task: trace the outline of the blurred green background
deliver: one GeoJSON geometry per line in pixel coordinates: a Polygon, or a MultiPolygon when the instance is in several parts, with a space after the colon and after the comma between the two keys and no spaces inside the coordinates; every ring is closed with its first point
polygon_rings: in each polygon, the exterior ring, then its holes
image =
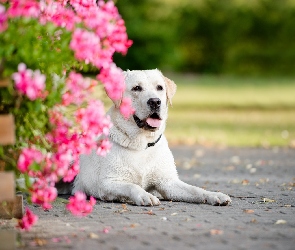
{"type": "Polygon", "coordinates": [[[115,55],[114,61],[123,69],[145,69],[158,68],[178,85],[178,91],[174,99],[174,104],[168,122],[167,135],[170,142],[180,143],[197,143],[209,145],[246,146],[295,146],[295,0],[144,0],[140,1],[132,0],[117,0],[116,4],[126,23],[128,36],[134,41],[126,56],[115,55]]]}

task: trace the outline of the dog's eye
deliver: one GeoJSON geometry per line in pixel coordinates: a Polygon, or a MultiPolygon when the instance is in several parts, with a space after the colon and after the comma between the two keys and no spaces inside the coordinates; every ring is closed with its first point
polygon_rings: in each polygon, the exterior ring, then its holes
{"type": "Polygon", "coordinates": [[[139,85],[134,87],[133,86],[132,91],[138,91],[139,92],[143,90],[141,86],[140,87],[139,85]]]}
{"type": "Polygon", "coordinates": [[[157,89],[158,91],[162,91],[163,89],[163,87],[161,85],[157,85],[157,89]]]}

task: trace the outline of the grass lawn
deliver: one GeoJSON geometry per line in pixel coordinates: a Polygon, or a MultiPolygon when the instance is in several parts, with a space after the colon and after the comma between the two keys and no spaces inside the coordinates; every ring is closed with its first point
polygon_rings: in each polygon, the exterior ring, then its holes
{"type": "Polygon", "coordinates": [[[199,144],[210,145],[243,146],[295,146],[295,79],[271,78],[272,79],[258,78],[252,78],[184,75],[166,74],[170,79],[174,80],[178,87],[177,92],[173,100],[173,106],[169,111],[169,117],[167,125],[166,136],[171,143],[199,144]]]}

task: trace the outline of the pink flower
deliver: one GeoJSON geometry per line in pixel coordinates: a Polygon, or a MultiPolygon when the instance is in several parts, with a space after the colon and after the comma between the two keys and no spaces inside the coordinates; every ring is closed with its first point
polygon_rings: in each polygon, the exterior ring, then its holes
{"type": "Polygon", "coordinates": [[[126,33],[126,29],[124,21],[121,17],[118,11],[118,10],[112,1],[105,2],[103,1],[99,1],[99,5],[101,10],[104,14],[104,18],[100,18],[102,21],[100,26],[96,27],[96,33],[100,36],[104,34],[108,39],[109,41],[110,46],[114,48],[114,50],[123,54],[126,54],[128,49],[132,44],[132,40],[128,40],[128,37],[126,33]]]}
{"type": "Polygon", "coordinates": [[[80,29],[76,29],[72,35],[72,39],[70,43],[70,47],[74,52],[75,57],[80,61],[84,61],[86,64],[90,63],[99,68],[103,67],[107,67],[111,64],[113,55],[115,51],[108,43],[107,40],[102,40],[94,33],[86,30],[80,29]]]}
{"type": "Polygon", "coordinates": [[[108,139],[104,139],[100,141],[99,144],[97,151],[96,151],[98,155],[105,156],[110,150],[112,145],[108,139]]]}
{"type": "Polygon", "coordinates": [[[134,114],[135,110],[132,106],[131,103],[131,99],[129,98],[124,98],[121,103],[120,107],[120,111],[122,115],[123,115],[125,119],[127,119],[131,116],[130,115],[134,114]]]}
{"type": "Polygon", "coordinates": [[[10,2],[10,6],[8,10],[8,13],[9,17],[21,17],[19,16],[27,17],[31,17],[36,18],[39,16],[40,12],[40,6],[38,1],[34,0],[12,0],[8,2],[10,2]]]}
{"type": "Polygon", "coordinates": [[[121,53],[124,55],[126,54],[128,49],[132,44],[133,42],[130,40],[128,40],[128,36],[127,36],[125,24],[123,19],[119,19],[117,22],[117,23],[111,36],[109,37],[111,45],[113,46],[116,51],[121,53]]]}
{"type": "Polygon", "coordinates": [[[104,131],[108,130],[110,123],[109,119],[105,117],[105,113],[103,103],[98,100],[94,100],[90,101],[87,108],[82,108],[77,111],[75,115],[77,120],[80,124],[83,132],[88,134],[88,132],[97,137],[97,136],[101,135],[104,131]]]}
{"type": "Polygon", "coordinates": [[[26,69],[26,65],[24,63],[20,63],[18,66],[18,72],[12,74],[12,79],[14,80],[16,89],[22,94],[26,95],[32,101],[37,99],[38,98],[43,98],[45,94],[44,90],[46,86],[45,83],[46,78],[45,75],[41,74],[39,70],[33,71],[29,69],[26,69]]]}
{"type": "MultiPolygon", "coordinates": [[[[111,125],[110,118],[105,115],[103,104],[97,100],[90,100],[88,104],[85,108],[80,108],[75,112],[76,121],[75,126],[63,116],[63,109],[57,107],[50,112],[50,121],[53,126],[52,131],[46,137],[48,141],[56,145],[56,150],[52,154],[48,168],[51,166],[51,170],[57,177],[63,177],[63,181],[72,181],[79,171],[79,154],[87,154],[94,150],[98,150],[99,145],[97,145],[97,137],[103,134],[108,135],[111,125]]],[[[101,146],[100,152],[103,154],[107,153],[110,147],[106,141],[101,146]]],[[[77,80],[83,80],[81,75],[73,73],[70,77],[77,80]]],[[[70,82],[69,86],[73,85],[73,90],[77,87],[76,83],[70,82]]],[[[78,90],[80,87],[80,83],[79,85],[78,90]]]]}
{"type": "Polygon", "coordinates": [[[109,97],[113,100],[117,100],[121,99],[125,88],[124,78],[123,71],[114,64],[111,64],[110,67],[101,69],[101,71],[99,75],[97,75],[97,79],[101,81],[104,86],[109,97]]]}
{"type": "Polygon", "coordinates": [[[98,37],[92,32],[80,29],[76,29],[73,34],[72,39],[70,43],[70,47],[75,53],[75,57],[79,60],[87,62],[85,63],[93,62],[95,57],[98,52],[99,47],[101,46],[99,37],[98,37]]]}
{"type": "Polygon", "coordinates": [[[71,3],[80,17],[82,21],[86,27],[92,30],[102,39],[107,37],[111,35],[113,28],[116,24],[115,20],[119,17],[118,13],[116,11],[117,9],[111,1],[107,4],[100,0],[98,4],[89,2],[88,0],[86,4],[77,3],[82,1],[75,1],[71,0],[71,3]],[[108,9],[104,7],[112,5],[112,7],[108,9]]]}
{"type": "Polygon", "coordinates": [[[79,217],[86,216],[92,212],[93,208],[93,207],[96,203],[96,200],[92,197],[90,197],[90,201],[88,203],[86,200],[86,196],[84,193],[80,192],[76,192],[74,196],[70,197],[69,202],[66,206],[66,207],[72,214],[77,216],[79,217]]]}
{"type": "Polygon", "coordinates": [[[96,0],[70,0],[70,4],[76,8],[83,7],[84,7],[88,8],[92,6],[96,6],[96,0]]]}
{"type": "Polygon", "coordinates": [[[79,172],[80,169],[79,164],[79,159],[78,159],[72,163],[66,173],[66,174],[63,175],[63,181],[66,182],[71,182],[76,176],[79,172]]]}
{"type": "Polygon", "coordinates": [[[47,23],[45,22],[50,22],[54,24],[59,27],[64,27],[68,30],[73,30],[75,26],[75,24],[80,22],[80,19],[71,8],[67,8],[66,5],[66,1],[59,1],[47,0],[46,2],[44,1],[41,2],[41,7],[42,13],[40,16],[40,22],[43,24],[47,23]]]}
{"type": "Polygon", "coordinates": [[[50,20],[52,22],[58,26],[60,27],[64,27],[68,30],[72,30],[77,22],[78,22],[78,20],[73,11],[69,9],[64,8],[60,8],[61,11],[53,14],[50,20]]]}
{"type": "Polygon", "coordinates": [[[51,184],[45,179],[40,178],[32,185],[31,196],[32,194],[31,199],[33,203],[40,205],[44,208],[42,209],[49,209],[52,207],[51,203],[56,199],[57,195],[57,191],[55,187],[51,184]]]}
{"type": "Polygon", "coordinates": [[[6,30],[8,26],[7,20],[7,16],[5,7],[4,6],[0,4],[0,32],[2,32],[6,30]]]}
{"type": "Polygon", "coordinates": [[[18,227],[22,230],[30,230],[31,227],[37,222],[38,218],[29,208],[26,208],[26,210],[25,214],[21,220],[18,220],[18,227]]]}
{"type": "Polygon", "coordinates": [[[80,105],[84,102],[87,97],[89,98],[89,94],[91,85],[91,83],[90,79],[82,78],[84,77],[80,74],[73,72],[72,71],[66,81],[65,92],[62,97],[62,104],[66,106],[70,104],[75,104],[80,105]]]}
{"type": "Polygon", "coordinates": [[[17,166],[19,170],[23,173],[27,172],[29,169],[29,168],[34,162],[39,164],[44,160],[44,156],[43,155],[39,150],[32,148],[24,148],[21,153],[18,160],[17,166]]]}
{"type": "Polygon", "coordinates": [[[132,45],[132,41],[127,37],[125,24],[112,0],[107,2],[102,1],[98,1],[98,5],[93,0],[71,0],[70,2],[86,27],[95,32],[91,32],[86,30],[78,29],[74,32],[70,47],[74,50],[76,58],[87,63],[91,63],[98,68],[108,68],[112,62],[112,58],[115,51],[125,54],[130,46],[132,45]]]}

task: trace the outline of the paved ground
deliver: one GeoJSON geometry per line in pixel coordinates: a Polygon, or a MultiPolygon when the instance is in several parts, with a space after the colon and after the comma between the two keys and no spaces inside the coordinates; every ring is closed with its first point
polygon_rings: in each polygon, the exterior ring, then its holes
{"type": "MultiPolygon", "coordinates": [[[[98,202],[93,213],[88,217],[80,219],[71,216],[64,208],[63,199],[59,199],[54,209],[48,212],[43,211],[36,207],[31,207],[40,217],[38,224],[28,233],[22,233],[18,235],[18,240],[23,249],[137,249],[207,249],[282,249],[291,250],[295,249],[295,150],[278,148],[272,149],[240,149],[236,148],[222,149],[183,147],[172,147],[181,180],[214,191],[220,190],[230,195],[233,201],[231,205],[226,207],[220,207],[165,201],[158,207],[139,207],[117,203],[98,202]]],[[[0,222],[0,228],[9,228],[13,223],[12,221],[0,222]]]]}

